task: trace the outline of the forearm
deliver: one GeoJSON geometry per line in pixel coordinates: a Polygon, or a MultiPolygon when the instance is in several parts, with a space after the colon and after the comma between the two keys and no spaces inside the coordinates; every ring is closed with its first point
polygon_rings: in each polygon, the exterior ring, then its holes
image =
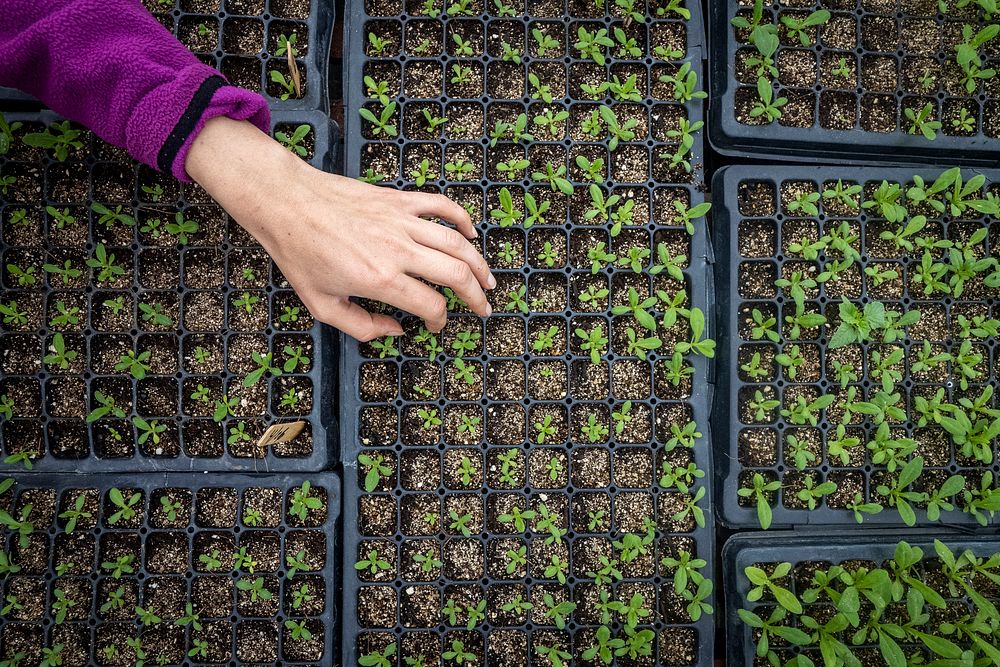
{"type": "MultiPolygon", "coordinates": [[[[297,235],[299,241],[324,238],[331,230],[315,227],[316,217],[306,215],[304,211],[314,207],[327,207],[333,214],[345,210],[350,200],[357,198],[356,190],[358,182],[341,176],[319,172],[248,122],[219,117],[208,121],[193,142],[185,163],[187,173],[207,191],[226,211],[273,255],[277,255],[297,235]],[[322,177],[322,191],[317,191],[316,176],[322,177]]],[[[394,192],[372,188],[373,192],[388,197],[394,192]]],[[[376,201],[367,201],[367,205],[376,205],[376,201]]]]}
{"type": "Polygon", "coordinates": [[[5,0],[0,25],[0,84],[16,87],[33,94],[62,115],[84,125],[108,142],[126,149],[134,158],[187,181],[183,167],[185,155],[203,120],[220,114],[250,120],[263,129],[269,124],[266,102],[257,94],[228,86],[219,73],[203,64],[154,19],[137,0],[5,0]]]}
{"type": "Polygon", "coordinates": [[[185,163],[187,174],[197,182],[242,225],[263,244],[271,243],[274,232],[265,223],[273,217],[267,211],[274,208],[276,198],[283,200],[297,196],[292,191],[301,184],[303,168],[309,166],[250,123],[217,116],[207,122],[192,144],[185,163]]]}
{"type": "Polygon", "coordinates": [[[348,298],[359,297],[384,301],[424,319],[428,328],[435,332],[444,327],[447,313],[444,297],[425,282],[449,286],[474,312],[486,316],[492,311],[482,289],[496,287],[485,260],[467,240],[478,236],[466,211],[442,195],[400,191],[377,187],[315,169],[248,123],[219,118],[207,122],[186,157],[186,170],[267,250],[314,317],[363,340],[403,333],[399,323],[386,315],[367,312],[348,298]],[[454,224],[459,231],[420,218],[441,218],[454,224]]]}

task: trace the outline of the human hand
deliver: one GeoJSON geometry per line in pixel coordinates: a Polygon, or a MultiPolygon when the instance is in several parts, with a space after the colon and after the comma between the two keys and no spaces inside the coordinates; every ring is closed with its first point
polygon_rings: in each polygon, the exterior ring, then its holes
{"type": "Polygon", "coordinates": [[[187,172],[265,247],[313,316],[364,342],[385,335],[403,335],[402,326],[391,317],[370,313],[348,299],[352,296],[380,300],[424,319],[429,330],[440,331],[447,321],[445,297],[419,279],[450,287],[477,315],[490,316],[491,308],[483,291],[497,285],[484,259],[468,240],[478,236],[468,215],[462,207],[441,195],[392,190],[318,171],[248,123],[218,117],[207,122],[185,159],[187,172]],[[453,223],[459,231],[419,218],[428,215],[453,223]]]}

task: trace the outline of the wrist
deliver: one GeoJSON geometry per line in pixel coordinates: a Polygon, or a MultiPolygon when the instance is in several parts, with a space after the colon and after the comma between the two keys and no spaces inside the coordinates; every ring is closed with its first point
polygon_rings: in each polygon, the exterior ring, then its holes
{"type": "Polygon", "coordinates": [[[255,184],[274,166],[274,161],[292,157],[290,153],[248,121],[235,120],[224,116],[210,119],[195,138],[185,160],[185,168],[189,176],[207,190],[232,185],[250,177],[255,184]]]}
{"type": "Polygon", "coordinates": [[[273,215],[275,193],[280,191],[282,198],[290,196],[289,188],[296,188],[302,177],[299,173],[306,164],[248,121],[238,121],[223,116],[208,121],[193,143],[185,162],[185,167],[189,175],[242,226],[267,247],[268,227],[276,222],[273,215]]]}

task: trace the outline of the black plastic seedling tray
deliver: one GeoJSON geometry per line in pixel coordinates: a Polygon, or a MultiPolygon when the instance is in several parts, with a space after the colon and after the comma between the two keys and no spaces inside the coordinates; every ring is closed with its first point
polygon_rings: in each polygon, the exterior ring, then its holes
{"type": "Polygon", "coordinates": [[[256,656],[239,654],[238,647],[261,649],[256,658],[280,664],[335,664],[337,651],[336,626],[339,601],[335,584],[337,552],[336,528],[340,510],[340,485],[336,475],[219,474],[203,475],[173,473],[132,475],[100,474],[14,475],[14,485],[0,493],[0,509],[19,519],[28,504],[33,528],[26,547],[19,546],[19,534],[3,529],[3,549],[21,570],[5,574],[4,593],[26,603],[29,595],[41,595],[40,606],[28,605],[0,616],[0,659],[11,659],[16,646],[26,653],[25,664],[40,664],[42,649],[62,644],[64,663],[91,666],[112,664],[130,655],[128,665],[135,661],[135,650],[125,642],[139,636],[149,664],[162,652],[170,664],[249,664],[256,656]],[[309,480],[311,498],[325,495],[327,511],[322,517],[315,508],[302,520],[290,513],[292,493],[309,480]],[[284,621],[304,622],[314,637],[306,643],[321,656],[299,653],[284,621]],[[271,597],[269,605],[252,606],[248,593],[237,589],[237,581],[260,578],[271,597]],[[136,496],[132,516],[112,517],[123,508],[110,501],[110,490],[117,487],[126,504],[136,496]],[[52,617],[57,589],[73,602],[62,621],[52,617]],[[307,569],[290,573],[284,557],[306,549],[307,569]],[[162,621],[142,626],[133,607],[155,613],[162,621]],[[234,556],[242,547],[258,565],[237,567],[234,556]],[[295,608],[293,595],[303,584],[314,597],[295,608]],[[84,498],[81,515],[70,531],[67,523],[80,495],[84,498]],[[177,621],[192,611],[200,616],[201,629],[177,621]],[[195,639],[207,642],[207,655],[189,654],[195,639]],[[124,605],[101,608],[120,587],[124,605]],[[132,559],[115,575],[115,562],[131,555],[132,559]],[[325,560],[308,550],[320,545],[325,549],[325,560]],[[104,653],[113,644],[118,658],[104,653]]]}
{"type": "MultiPolygon", "coordinates": [[[[740,413],[741,397],[756,389],[775,388],[780,399],[785,391],[814,386],[822,393],[836,393],[840,388],[825,360],[832,327],[827,323],[817,335],[789,339],[781,322],[792,300],[775,286],[773,296],[762,297],[740,282],[740,266],[768,274],[767,286],[782,275],[781,266],[803,264],[801,255],[786,252],[785,226],[798,221],[849,222],[861,229],[861,267],[869,266],[870,243],[878,240],[877,225],[887,224],[866,208],[850,214],[823,209],[823,198],[816,202],[820,216],[789,212],[781,203],[782,184],[805,183],[821,192],[841,179],[845,185],[861,184],[863,200],[884,180],[903,185],[903,204],[914,175],[920,175],[929,186],[944,171],[901,167],[771,167],[766,170],[742,165],[720,170],[713,180],[717,293],[716,316],[720,324],[717,385],[723,400],[716,402],[713,423],[717,437],[715,454],[719,517],[729,528],[759,529],[754,504],[742,505],[737,493],[746,476],[759,471],[770,481],[800,474],[785,456],[785,434],[815,429],[793,425],[774,410],[770,420],[745,422],[740,413]],[[765,361],[788,341],[820,349],[819,379],[790,379],[775,362],[772,375],[754,383],[739,367],[750,359],[741,357],[741,348],[762,353],[765,361]],[[753,307],[770,316],[777,308],[780,342],[752,339],[749,326],[753,307]],[[741,438],[774,433],[774,459],[741,458],[741,438]],[[741,254],[742,245],[760,242],[774,251],[769,255],[763,250],[748,257],[741,254]],[[773,192],[775,208],[769,211],[745,209],[754,205],[773,192]],[[866,234],[866,224],[877,232],[866,234]]],[[[883,268],[899,268],[902,279],[901,299],[871,293],[872,286],[862,273],[861,298],[849,296],[854,303],[876,300],[905,309],[943,309],[949,331],[955,331],[950,321],[969,303],[984,306],[994,316],[994,299],[947,299],[910,292],[910,271],[921,262],[918,254],[877,263],[883,268]]],[[[808,464],[804,472],[840,482],[851,476],[858,479],[866,503],[876,499],[876,477],[885,473],[885,466],[873,465],[867,451],[862,464],[845,465],[826,455],[826,440],[838,424],[824,413],[817,426],[822,432],[818,460],[808,464]]],[[[812,525],[857,525],[852,511],[839,504],[834,508],[824,501],[814,510],[786,506],[795,493],[786,486],[776,491],[773,504],[773,528],[802,527],[812,525]]],[[[957,402],[959,396],[978,395],[984,386],[996,384],[994,340],[982,341],[988,370],[963,393],[956,381],[912,380],[906,365],[894,391],[903,392],[902,406],[913,417],[912,398],[916,392],[945,387],[947,400],[957,402]]],[[[931,471],[936,485],[954,473],[965,475],[967,489],[977,486],[982,473],[991,472],[997,480],[998,463],[970,465],[957,460],[955,446],[951,445],[949,460],[926,460],[924,477],[931,471]]],[[[858,381],[851,381],[865,401],[882,388],[879,382],[868,378],[869,351],[882,348],[876,343],[864,343],[864,366],[857,369],[858,381]]],[[[818,304],[818,311],[834,317],[842,296],[828,294],[824,285],[823,290],[807,297],[807,304],[818,304]]],[[[880,499],[885,508],[880,514],[864,515],[864,524],[904,526],[899,514],[880,499]]],[[[977,525],[973,517],[960,510],[958,497],[955,511],[941,512],[941,524],[977,525]]],[[[875,434],[869,418],[862,423],[852,422],[851,431],[864,431],[861,447],[875,434]]],[[[986,188],[995,189],[1000,173],[964,170],[965,180],[980,172],[986,176],[986,188]]],[[[920,209],[932,224],[963,225],[934,212],[920,209]]],[[[922,333],[915,342],[903,339],[907,360],[921,348],[922,333]]],[[[892,425],[912,434],[917,427],[910,421],[892,425]]],[[[916,509],[917,523],[931,525],[924,510],[916,509]]],[[[944,346],[953,343],[948,337],[940,342],[944,346]]],[[[983,217],[973,213],[972,221],[983,217]]]]}
{"type": "MultiPolygon", "coordinates": [[[[25,321],[9,318],[0,328],[3,375],[1,394],[13,401],[11,413],[0,426],[5,458],[28,450],[34,472],[110,472],[211,470],[226,471],[320,471],[329,463],[326,427],[334,417],[332,389],[322,370],[334,363],[335,353],[322,326],[308,318],[291,289],[263,251],[197,187],[181,184],[132,161],[124,153],[82,132],[79,138],[84,146],[64,163],[40,152],[19,155],[20,147],[0,159],[0,175],[17,175],[27,186],[11,185],[10,195],[0,203],[5,235],[0,244],[4,259],[3,304],[17,301],[25,321]],[[191,397],[202,383],[216,399],[224,392],[240,396],[242,374],[252,371],[249,365],[226,367],[225,360],[256,341],[282,365],[285,346],[300,347],[311,360],[306,373],[297,368],[262,382],[273,390],[263,396],[266,420],[239,414],[240,398],[221,426],[214,421],[211,401],[200,406],[191,397]],[[167,235],[140,231],[155,215],[173,221],[174,211],[209,215],[184,248],[158,241],[167,235]],[[307,433],[290,444],[270,448],[263,454],[252,448],[270,422],[308,420],[307,433]],[[99,283],[83,260],[93,256],[99,242],[127,269],[122,283],[99,283]],[[146,376],[138,380],[101,351],[120,345],[136,353],[151,352],[146,376]],[[172,325],[153,330],[137,306],[148,296],[176,306],[172,325]],[[164,436],[173,444],[157,449],[149,438],[141,444],[131,422],[134,415],[169,427],[164,436]],[[65,255],[84,273],[66,286],[47,276],[42,265],[65,255]],[[244,290],[267,307],[266,320],[236,321],[235,300],[242,299],[244,290]],[[89,206],[95,201],[121,210],[138,222],[106,228],[89,206]],[[62,335],[67,349],[77,352],[67,368],[50,367],[42,359],[51,353],[56,332],[62,335]],[[126,418],[106,414],[90,424],[84,419],[99,406],[97,392],[115,397],[126,418]],[[47,206],[70,212],[83,227],[76,237],[63,236],[47,206]],[[278,406],[282,395],[293,388],[304,399],[312,386],[312,405],[278,406]],[[34,266],[36,283],[20,286],[8,265],[34,266]],[[20,231],[10,220],[22,208],[35,218],[37,229],[20,231]],[[103,302],[123,298],[127,319],[113,320],[103,302]],[[205,328],[190,332],[183,314],[202,312],[205,328]],[[60,302],[67,311],[79,308],[73,320],[55,321],[60,302]],[[247,420],[246,435],[227,443],[240,420],[247,420]],[[199,346],[208,352],[208,365],[195,365],[199,346]],[[281,321],[286,307],[299,309],[296,320],[281,321]],[[159,203],[140,186],[163,189],[159,203]],[[147,390],[173,399],[149,403],[147,390]],[[239,272],[237,259],[252,269],[252,279],[239,272]],[[199,275],[187,274],[188,263],[198,259],[199,275]],[[158,265],[175,275],[148,273],[158,265]],[[309,448],[297,445],[312,437],[309,448]]],[[[273,128],[291,135],[303,123],[312,128],[300,145],[312,151],[310,163],[329,170],[337,157],[338,129],[323,113],[277,112],[272,117],[273,128]]],[[[8,115],[8,121],[25,123],[15,135],[42,130],[58,120],[54,113],[8,115]]]]}
{"type": "Polygon", "coordinates": [[[4,109],[10,109],[13,105],[30,104],[39,104],[35,98],[15,88],[4,87],[0,87],[0,106],[4,109]]]}
{"type": "Polygon", "coordinates": [[[817,63],[821,53],[846,59],[854,65],[856,86],[828,85],[823,79],[809,87],[777,86],[777,94],[793,101],[805,95],[802,113],[809,113],[814,121],[808,129],[783,125],[781,120],[768,125],[751,125],[738,122],[735,111],[740,94],[757,99],[756,87],[750,82],[737,82],[736,54],[740,48],[755,48],[738,43],[734,27],[729,23],[739,10],[747,14],[754,5],[736,0],[709,1],[711,104],[707,134],[714,148],[725,155],[748,158],[757,157],[780,161],[861,164],[873,161],[893,163],[952,164],[994,167],[1000,163],[997,147],[1000,125],[985,129],[981,120],[988,114],[1000,113],[1000,100],[995,86],[980,87],[977,95],[953,97],[943,83],[943,63],[950,59],[954,65],[954,52],[937,51],[910,34],[910,47],[897,40],[889,46],[866,42],[865,32],[869,23],[873,30],[889,30],[898,36],[901,27],[915,28],[926,21],[960,31],[964,21],[970,23],[969,10],[954,17],[938,14],[934,3],[921,4],[934,14],[912,15],[904,8],[901,12],[877,9],[864,2],[839,4],[837,10],[825,3],[791,6],[776,2],[764,2],[765,20],[778,23],[778,16],[786,13],[801,18],[815,9],[832,9],[833,21],[843,21],[848,33],[853,22],[853,38],[842,44],[832,41],[837,50],[825,48],[824,35],[803,49],[797,41],[794,49],[782,26],[782,44],[777,57],[780,71],[782,54],[807,54],[817,63]],[[891,132],[866,131],[859,123],[846,130],[832,129],[821,117],[842,105],[852,113],[880,105],[892,106],[899,122],[891,132]],[[942,68],[929,95],[916,95],[902,87],[901,64],[912,55],[942,68]],[[908,134],[909,122],[903,110],[914,105],[918,111],[928,101],[934,105],[934,118],[947,125],[932,142],[919,133],[908,134]],[[942,119],[942,111],[964,104],[970,106],[978,119],[972,136],[949,135],[950,117],[942,119]],[[863,81],[858,68],[868,60],[895,70],[898,84],[889,91],[863,81]]]}
{"type": "MultiPolygon", "coordinates": [[[[1000,551],[1000,540],[995,536],[973,536],[954,531],[939,530],[932,534],[921,531],[879,529],[865,532],[799,533],[739,533],[730,538],[723,547],[722,558],[726,595],[727,665],[750,666],[761,662],[755,656],[753,630],[738,617],[737,610],[741,608],[753,609],[757,603],[746,603],[745,597],[752,586],[743,573],[746,567],[761,564],[791,562],[793,574],[800,565],[807,563],[837,564],[847,561],[870,561],[879,564],[893,558],[897,543],[903,541],[924,551],[924,559],[935,558],[934,539],[940,540],[956,554],[969,549],[977,556],[987,558],[1000,551]]],[[[791,592],[801,595],[796,585],[799,577],[789,577],[791,592]]]]}
{"type": "MultiPolygon", "coordinates": [[[[577,503],[590,498],[621,510],[640,496],[658,520],[655,563],[671,539],[707,562],[702,571],[710,578],[714,567],[714,533],[710,486],[711,453],[708,420],[713,392],[710,364],[704,357],[687,357],[694,366],[690,395],[676,401],[653,394],[631,400],[635,410],[664,416],[664,430],[640,442],[612,436],[605,442],[587,445],[574,421],[556,447],[536,443],[529,417],[526,431],[508,441],[491,430],[504,427],[504,410],[571,409],[584,406],[621,407],[621,397],[608,389],[602,396],[542,397],[526,389],[506,398],[486,389],[489,373],[483,372],[483,391],[472,400],[419,399],[406,372],[423,358],[412,347],[418,325],[404,316],[407,335],[394,341],[403,353],[380,359],[375,349],[343,336],[340,361],[341,421],[339,457],[344,466],[346,520],[343,597],[344,611],[341,664],[354,667],[361,656],[396,645],[391,665],[422,652],[432,662],[457,639],[478,653],[484,665],[549,664],[533,647],[554,637],[576,662],[599,623],[585,617],[568,621],[566,633],[529,613],[518,621],[503,617],[501,597],[516,588],[540,609],[542,591],[562,587],[529,564],[525,573],[506,574],[489,555],[512,540],[532,551],[542,548],[544,534],[531,528],[524,535],[495,524],[491,508],[505,496],[526,508],[544,502],[566,524],[567,600],[573,600],[593,582],[573,565],[585,546],[620,539],[624,514],[592,529],[577,503]],[[699,502],[707,527],[671,532],[668,489],[658,487],[661,437],[669,439],[670,408],[685,410],[702,434],[689,459],[707,473],[690,491],[706,493],[699,502]],[[459,443],[439,434],[432,442],[409,443],[401,415],[419,408],[476,410],[481,416],[479,436],[459,443]],[[607,457],[640,454],[653,460],[652,484],[607,483],[592,487],[571,481],[582,474],[573,458],[591,451],[607,457]],[[544,487],[528,479],[527,459],[544,451],[564,458],[567,482],[544,487]],[[482,506],[484,524],[465,539],[447,527],[450,507],[466,501],[482,506]],[[437,611],[451,599],[487,602],[487,621],[468,631],[462,611],[454,624],[437,611]],[[358,455],[383,456],[394,472],[371,493],[366,492],[358,455]],[[496,457],[506,452],[521,458],[523,484],[505,488],[490,481],[501,465],[496,457]],[[369,387],[367,372],[377,365],[400,383],[391,396],[361,396],[362,387],[369,387]],[[456,485],[449,476],[457,467],[456,453],[480,461],[479,482],[456,485]],[[432,549],[444,564],[429,575],[405,571],[417,549],[432,549]],[[391,563],[389,572],[371,576],[353,566],[374,548],[391,563]],[[415,526],[416,508],[423,504],[441,519],[434,529],[415,526]],[[469,549],[476,574],[457,573],[456,550],[469,549]],[[436,461],[421,474],[402,470],[411,458],[436,461]],[[429,618],[412,617],[426,599],[429,618]],[[372,611],[383,605],[389,616],[379,617],[372,611]]],[[[430,103],[442,117],[468,106],[482,111],[482,132],[420,144],[396,117],[400,137],[374,142],[364,129],[357,110],[371,105],[363,78],[369,74],[376,81],[396,71],[404,88],[416,79],[402,70],[422,62],[408,50],[439,34],[450,54],[452,29],[467,24],[482,38],[486,27],[503,22],[530,47],[532,29],[537,25],[576,34],[576,23],[608,28],[622,21],[606,15],[588,16],[593,4],[572,2],[537,5],[546,15],[525,15],[519,5],[513,17],[499,18],[489,3],[475,4],[472,17],[454,16],[427,21],[402,11],[402,3],[354,3],[345,17],[346,175],[364,176],[363,159],[374,150],[390,150],[388,184],[412,190],[415,186],[401,152],[416,146],[433,146],[451,161],[449,150],[464,142],[477,148],[475,163],[491,161],[478,155],[488,147],[494,105],[517,106],[531,117],[533,101],[526,97],[498,98],[490,96],[491,67],[500,65],[499,44],[486,40],[486,57],[469,59],[437,58],[427,61],[435,68],[446,67],[440,96],[416,97],[401,89],[388,94],[401,107],[430,103]],[[467,98],[447,95],[452,62],[484,67],[484,94],[467,98]],[[396,36],[396,52],[383,58],[367,57],[369,26],[377,26],[396,36]],[[403,37],[405,31],[429,30],[411,41],[403,37]]],[[[611,324],[610,310],[584,313],[567,300],[564,308],[522,315],[503,310],[503,298],[493,295],[493,315],[486,320],[453,310],[449,326],[439,337],[448,352],[434,356],[436,379],[453,357],[449,345],[459,325],[481,332],[481,342],[464,359],[478,368],[527,367],[533,363],[586,364],[586,356],[570,349],[573,322],[580,316],[611,324]],[[566,327],[565,353],[533,352],[524,332],[556,322],[566,327]],[[498,348],[501,331],[511,326],[520,332],[521,352],[498,348]]],[[[704,614],[696,623],[665,619],[659,612],[673,603],[672,574],[656,563],[650,573],[627,573],[614,589],[653,591],[655,622],[639,624],[656,632],[655,664],[712,664],[714,619],[704,614]],[[694,643],[674,653],[667,642],[680,636],[694,643]]],[[[704,220],[698,220],[689,248],[690,265],[684,272],[691,304],[707,312],[712,300],[712,254],[704,220]]],[[[703,141],[699,131],[692,152],[694,175],[688,183],[666,183],[649,174],[634,186],[602,180],[604,186],[628,188],[648,197],[662,188],[686,192],[692,207],[702,201],[703,141]]],[[[565,270],[540,270],[525,254],[524,264],[493,269],[498,280],[571,279],[592,275],[567,261],[565,270]]],[[[434,191],[475,191],[477,203],[501,187],[529,187],[530,181],[501,181],[484,174],[471,181],[432,180],[434,191]]],[[[703,28],[699,4],[688,2],[693,17],[687,23],[687,56],[701,80],[703,28]]],[[[473,216],[482,237],[505,231],[521,232],[519,225],[501,230],[485,212],[496,203],[480,203],[473,216]]],[[[569,67],[580,64],[569,37],[567,52],[552,60],[524,59],[529,63],[569,67]]],[[[542,228],[564,234],[598,227],[575,224],[570,216],[542,228]]],[[[704,119],[701,103],[685,105],[691,123],[704,119]]],[[[639,228],[644,237],[669,229],[658,221],[639,228]]],[[[557,94],[554,101],[572,112],[575,98],[557,94]]],[[[652,59],[627,62],[649,73],[652,59]]],[[[611,58],[605,71],[617,72],[621,63],[611,58]]],[[[646,105],[673,102],[644,96],[646,105]]],[[[603,279],[623,272],[603,270],[597,273],[603,279]]],[[[576,145],[571,140],[530,144],[576,145]]],[[[610,354],[610,363],[623,363],[623,357],[610,354]]],[[[577,190],[588,187],[571,177],[577,190]]],[[[646,145],[660,146],[659,137],[646,145]]],[[[661,29],[667,21],[653,21],[661,29]]]]}
{"type": "Polygon", "coordinates": [[[233,83],[263,93],[273,110],[326,111],[329,107],[328,84],[329,54],[335,17],[334,0],[310,0],[306,3],[295,0],[265,0],[253,0],[246,2],[224,2],[220,0],[143,0],[144,4],[162,24],[190,48],[203,62],[217,68],[233,83]],[[279,34],[290,36],[297,33],[299,55],[295,57],[302,80],[302,96],[281,100],[282,87],[272,81],[270,71],[277,70],[290,82],[286,55],[277,55],[279,34]],[[229,29],[240,32],[242,36],[226,34],[229,29]],[[205,26],[207,35],[199,35],[200,26],[205,26]],[[308,14],[304,16],[301,10],[307,3],[308,14]],[[308,39],[308,49],[302,49],[304,39],[308,39]]]}

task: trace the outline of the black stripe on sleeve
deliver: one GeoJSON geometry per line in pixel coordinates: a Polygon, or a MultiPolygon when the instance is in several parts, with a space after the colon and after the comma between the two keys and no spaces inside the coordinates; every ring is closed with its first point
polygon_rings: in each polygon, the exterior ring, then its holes
{"type": "Polygon", "coordinates": [[[173,163],[184,144],[193,131],[216,91],[227,84],[221,76],[211,76],[204,81],[196,92],[188,106],[162,146],[157,157],[157,165],[160,171],[167,173],[171,172],[173,163]]]}

